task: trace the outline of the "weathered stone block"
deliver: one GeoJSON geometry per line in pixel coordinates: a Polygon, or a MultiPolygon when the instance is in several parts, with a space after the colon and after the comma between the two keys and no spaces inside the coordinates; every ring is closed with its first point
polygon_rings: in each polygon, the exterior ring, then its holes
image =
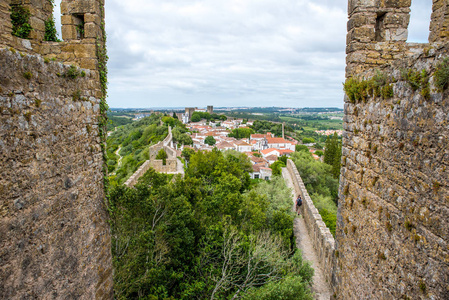
{"type": "Polygon", "coordinates": [[[72,15],[62,15],[61,18],[61,24],[64,25],[73,25],[74,23],[72,15]]]}
{"type": "Polygon", "coordinates": [[[62,35],[62,39],[67,41],[69,40],[73,40],[77,38],[77,34],[75,26],[71,25],[63,25],[62,28],[61,33],[62,35]]]}
{"type": "Polygon", "coordinates": [[[93,58],[82,58],[80,61],[80,67],[84,69],[86,69],[95,70],[97,67],[97,60],[93,58]]]}
{"type": "Polygon", "coordinates": [[[76,58],[95,58],[96,56],[96,46],[91,44],[74,44],[73,47],[74,53],[76,58]]]}
{"type": "Polygon", "coordinates": [[[99,28],[99,26],[98,26],[93,23],[86,23],[84,27],[84,34],[85,38],[94,38],[98,36],[99,28]]]}

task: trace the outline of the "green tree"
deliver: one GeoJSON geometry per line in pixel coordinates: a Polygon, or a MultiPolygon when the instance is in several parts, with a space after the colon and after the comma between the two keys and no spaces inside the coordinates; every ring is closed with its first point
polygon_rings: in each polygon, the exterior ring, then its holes
{"type": "Polygon", "coordinates": [[[166,165],[166,160],[168,157],[168,156],[165,150],[163,148],[159,150],[156,156],[156,159],[162,159],[163,161],[163,165],[166,165]]]}
{"type": "Polygon", "coordinates": [[[304,137],[302,140],[303,144],[308,144],[315,143],[315,139],[307,137],[304,137]]]}
{"type": "Polygon", "coordinates": [[[340,173],[341,163],[341,139],[340,141],[336,132],[332,137],[328,136],[326,140],[326,148],[324,154],[324,162],[327,164],[332,166],[332,173],[334,177],[334,178],[338,178],[340,173]]]}
{"type": "Polygon", "coordinates": [[[282,168],[286,166],[284,162],[279,160],[270,165],[270,167],[272,170],[272,175],[281,175],[282,171],[282,168]]]}
{"type": "Polygon", "coordinates": [[[195,153],[195,151],[193,149],[189,148],[184,148],[182,151],[182,155],[189,163],[191,155],[195,153]]]}
{"type": "Polygon", "coordinates": [[[110,187],[110,212],[114,274],[114,290],[116,299],[226,299],[250,297],[254,293],[261,295],[271,295],[279,293],[284,296],[308,294],[313,271],[297,252],[292,255],[295,244],[293,236],[293,218],[291,210],[291,192],[281,177],[276,176],[269,182],[262,182],[250,191],[249,174],[251,163],[244,154],[234,151],[221,152],[215,149],[209,152],[192,153],[185,177],[157,173],[152,168],[142,176],[134,188],[128,188],[122,185],[110,187]],[[295,276],[295,285],[290,281],[295,276]]]}
{"type": "Polygon", "coordinates": [[[214,137],[212,136],[207,136],[205,139],[204,143],[209,145],[211,146],[215,145],[216,141],[214,137]]]}
{"type": "Polygon", "coordinates": [[[191,122],[199,122],[201,121],[201,117],[198,113],[194,112],[191,117],[191,122]]]}
{"type": "Polygon", "coordinates": [[[295,146],[295,151],[297,152],[301,152],[301,151],[309,153],[307,152],[309,152],[309,148],[308,147],[304,145],[299,145],[299,144],[295,146]]]}
{"type": "Polygon", "coordinates": [[[326,164],[332,165],[333,163],[336,151],[336,145],[335,145],[333,137],[329,136],[327,136],[325,144],[325,148],[324,161],[326,164]]]}
{"type": "Polygon", "coordinates": [[[233,129],[228,135],[229,137],[233,137],[239,139],[245,138],[249,138],[254,132],[254,130],[250,128],[235,128],[237,129],[233,129]]]}
{"type": "Polygon", "coordinates": [[[314,148],[316,148],[318,150],[323,150],[323,146],[319,143],[315,143],[314,148]]]}

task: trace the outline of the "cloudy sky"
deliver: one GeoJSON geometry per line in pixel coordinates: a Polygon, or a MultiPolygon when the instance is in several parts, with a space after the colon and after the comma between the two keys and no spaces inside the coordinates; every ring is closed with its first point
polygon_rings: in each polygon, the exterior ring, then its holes
{"type": "MultiPolygon", "coordinates": [[[[125,0],[106,0],[106,24],[108,36],[109,72],[108,102],[110,107],[136,108],[141,107],[232,106],[343,107],[342,83],[344,79],[345,59],[345,42],[347,15],[347,0],[125,0]]],[[[413,0],[412,17],[409,41],[427,41],[431,1],[413,0]]]]}

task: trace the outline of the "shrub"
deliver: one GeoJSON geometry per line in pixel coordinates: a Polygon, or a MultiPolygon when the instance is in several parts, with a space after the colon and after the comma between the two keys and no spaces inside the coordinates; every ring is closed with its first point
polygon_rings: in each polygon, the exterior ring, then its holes
{"type": "Polygon", "coordinates": [[[309,291],[304,281],[301,276],[291,276],[277,282],[271,282],[259,288],[254,288],[247,293],[242,299],[247,300],[257,300],[261,299],[268,300],[285,300],[308,299],[314,299],[312,295],[309,291]]]}
{"type": "Polygon", "coordinates": [[[32,73],[28,71],[29,72],[26,72],[23,74],[24,78],[28,79],[29,81],[32,77],[32,73]]]}
{"type": "Polygon", "coordinates": [[[43,23],[45,23],[45,31],[44,40],[47,41],[51,41],[58,42],[57,33],[55,25],[54,19],[55,18],[51,17],[43,23]]]}
{"type": "Polygon", "coordinates": [[[309,148],[307,146],[303,145],[296,145],[295,147],[295,151],[297,152],[301,152],[301,151],[309,153],[307,152],[309,152],[309,148]]]}
{"type": "Polygon", "coordinates": [[[441,92],[448,88],[449,84],[449,58],[445,58],[442,62],[438,64],[437,68],[434,74],[434,81],[435,85],[440,92],[441,92]]]}
{"type": "Polygon", "coordinates": [[[12,34],[19,37],[24,39],[28,38],[30,33],[32,29],[31,25],[29,24],[30,14],[31,16],[29,9],[24,7],[20,5],[15,5],[11,7],[11,15],[10,13],[11,21],[13,26],[12,30],[12,34]]]}
{"type": "Polygon", "coordinates": [[[162,159],[163,163],[163,165],[166,165],[166,160],[168,157],[168,156],[165,150],[164,149],[160,149],[156,156],[156,159],[162,159]]]}
{"type": "Polygon", "coordinates": [[[79,76],[84,77],[85,75],[84,71],[82,72],[79,71],[75,65],[71,65],[64,74],[64,78],[65,77],[73,79],[77,78],[79,76]]]}

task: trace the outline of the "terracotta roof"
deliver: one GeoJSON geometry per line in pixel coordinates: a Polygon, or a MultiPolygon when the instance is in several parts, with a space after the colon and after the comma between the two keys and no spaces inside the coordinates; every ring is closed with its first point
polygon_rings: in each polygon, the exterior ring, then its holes
{"type": "Polygon", "coordinates": [[[269,161],[276,161],[278,157],[274,155],[270,155],[265,158],[265,159],[269,161]]]}
{"type": "Polygon", "coordinates": [[[266,138],[267,136],[268,135],[262,134],[251,134],[251,139],[266,138]]]}
{"type": "Polygon", "coordinates": [[[263,163],[267,161],[263,158],[261,157],[255,157],[254,156],[250,157],[251,160],[256,163],[263,163]]]}
{"type": "Polygon", "coordinates": [[[216,145],[217,148],[220,149],[229,148],[233,148],[235,147],[231,144],[225,141],[224,141],[222,142],[221,142],[217,144],[216,145]]]}
{"type": "Polygon", "coordinates": [[[295,152],[289,149],[279,149],[279,150],[281,154],[282,155],[283,154],[287,154],[295,152]]]}
{"type": "Polygon", "coordinates": [[[271,153],[269,152],[275,151],[279,152],[279,150],[274,148],[270,148],[262,150],[261,149],[261,153],[266,154],[271,153]]]}
{"type": "Polygon", "coordinates": [[[282,143],[284,144],[286,143],[291,144],[293,143],[282,138],[267,138],[268,144],[278,144],[282,143]]]}
{"type": "Polygon", "coordinates": [[[260,172],[261,166],[257,164],[255,164],[252,166],[253,172],[260,172]]]}
{"type": "Polygon", "coordinates": [[[238,140],[234,142],[236,143],[235,144],[239,146],[251,146],[250,144],[242,140],[238,140]]]}
{"type": "Polygon", "coordinates": [[[260,167],[260,170],[264,169],[262,170],[268,170],[272,171],[272,169],[270,168],[264,167],[260,167]]]}

